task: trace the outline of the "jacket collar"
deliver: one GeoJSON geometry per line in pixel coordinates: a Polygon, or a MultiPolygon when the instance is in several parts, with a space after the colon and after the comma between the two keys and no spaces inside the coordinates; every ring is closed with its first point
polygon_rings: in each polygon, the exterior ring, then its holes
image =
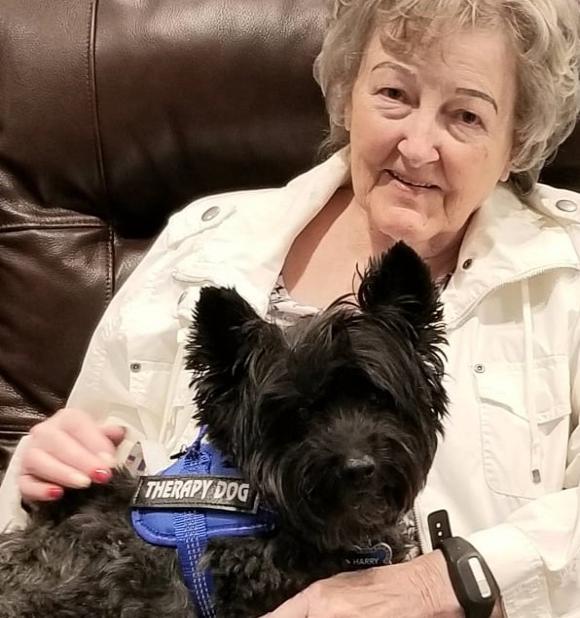
{"type": "MultiPolygon", "coordinates": [[[[295,178],[279,190],[248,191],[218,195],[204,201],[206,208],[215,204],[226,213],[219,225],[214,227],[195,251],[187,254],[176,266],[173,278],[194,282],[211,274],[211,282],[217,285],[232,286],[263,316],[267,313],[271,292],[281,271],[288,252],[296,237],[326,204],[338,188],[349,180],[349,169],[341,150],[323,163],[295,178]]],[[[194,202],[192,215],[199,209],[194,202]]],[[[190,315],[189,305],[184,314],[190,315]]],[[[189,235],[182,230],[181,236],[189,235]]]]}
{"type": "Polygon", "coordinates": [[[525,205],[506,187],[498,186],[473,216],[461,246],[456,271],[442,296],[445,306],[445,317],[449,329],[458,326],[489,293],[502,286],[525,279],[550,270],[562,268],[580,269],[580,260],[567,230],[557,220],[549,218],[533,207],[525,205]]]}

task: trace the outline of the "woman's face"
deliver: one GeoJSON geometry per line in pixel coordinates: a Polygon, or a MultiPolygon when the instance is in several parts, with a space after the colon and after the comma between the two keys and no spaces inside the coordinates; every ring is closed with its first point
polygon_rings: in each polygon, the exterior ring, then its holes
{"type": "Polygon", "coordinates": [[[507,179],[512,141],[515,94],[515,62],[504,36],[499,33],[471,31],[456,33],[427,49],[420,49],[411,56],[400,57],[384,50],[377,33],[370,41],[353,88],[351,103],[346,116],[346,127],[350,133],[352,179],[355,201],[366,210],[373,233],[395,240],[404,240],[425,257],[435,256],[459,242],[469,217],[490,193],[498,181],[507,179]]]}

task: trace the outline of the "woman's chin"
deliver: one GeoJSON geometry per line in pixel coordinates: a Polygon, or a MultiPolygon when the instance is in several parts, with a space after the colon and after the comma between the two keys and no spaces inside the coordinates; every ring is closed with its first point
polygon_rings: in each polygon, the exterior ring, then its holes
{"type": "Polygon", "coordinates": [[[418,212],[407,209],[393,209],[389,216],[376,217],[372,223],[372,227],[382,235],[396,241],[402,240],[412,247],[422,244],[432,236],[434,231],[428,218],[418,212]]]}

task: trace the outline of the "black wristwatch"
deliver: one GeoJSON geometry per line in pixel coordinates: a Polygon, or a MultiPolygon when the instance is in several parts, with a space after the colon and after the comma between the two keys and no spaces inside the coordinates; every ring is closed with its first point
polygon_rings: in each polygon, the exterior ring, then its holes
{"type": "Polygon", "coordinates": [[[497,584],[483,557],[471,544],[461,537],[449,537],[439,541],[436,548],[442,551],[446,560],[452,586],[459,602],[465,613],[466,618],[489,618],[499,596],[499,592],[497,584]]]}

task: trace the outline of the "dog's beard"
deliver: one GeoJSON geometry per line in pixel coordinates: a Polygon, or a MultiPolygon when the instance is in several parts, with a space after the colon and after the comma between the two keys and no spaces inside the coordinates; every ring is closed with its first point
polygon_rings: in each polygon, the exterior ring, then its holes
{"type": "MultiPolygon", "coordinates": [[[[340,439],[330,431],[320,434],[314,439],[311,435],[291,446],[272,453],[270,457],[262,455],[253,459],[247,472],[251,482],[261,489],[263,499],[276,513],[284,527],[321,551],[334,551],[381,540],[387,529],[395,525],[403,513],[410,509],[418,492],[423,486],[435,451],[436,437],[434,433],[420,439],[402,431],[399,427],[383,422],[366,426],[367,433],[376,436],[372,442],[363,435],[360,443],[374,443],[369,451],[376,463],[376,470],[371,478],[353,481],[344,478],[336,443],[347,445],[352,441],[352,434],[347,431],[340,439]]],[[[365,433],[365,424],[358,422],[358,434],[365,433]]]]}

